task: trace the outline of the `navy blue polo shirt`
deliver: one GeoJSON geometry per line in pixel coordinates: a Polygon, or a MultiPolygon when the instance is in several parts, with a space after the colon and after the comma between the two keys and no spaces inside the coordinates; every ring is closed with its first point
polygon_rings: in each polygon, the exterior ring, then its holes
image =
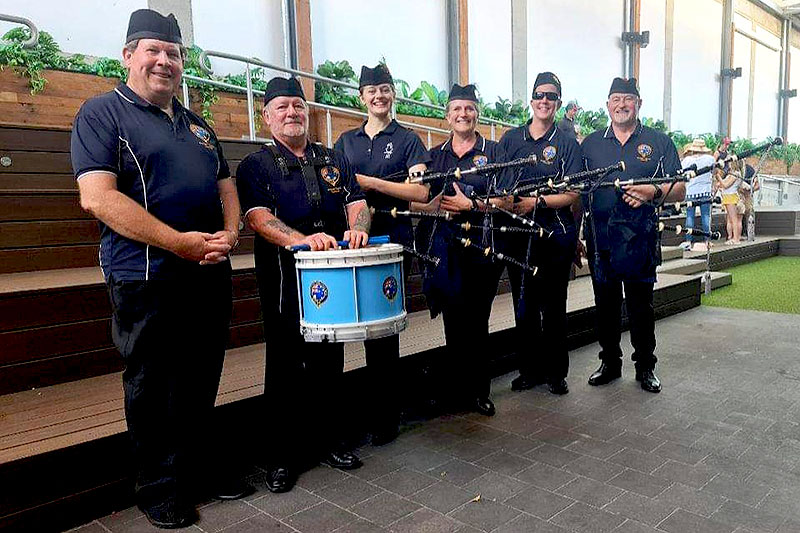
{"type": "MultiPolygon", "coordinates": [[[[173,99],[174,120],[158,107],[145,101],[124,84],[120,84],[115,90],[88,100],[81,108],[74,122],[71,139],[72,166],[77,180],[95,171],[111,172],[117,176],[117,189],[143,207],[156,218],[180,232],[195,231],[214,233],[225,228],[217,181],[231,176],[216,135],[204,120],[173,99]]],[[[101,222],[100,263],[107,280],[111,274],[118,280],[173,279],[205,267],[183,259],[168,251],[123,237],[101,222]]]]}
{"type": "MultiPolygon", "coordinates": [[[[488,163],[505,162],[505,153],[497,142],[486,139],[476,132],[477,139],[473,148],[459,157],[452,148],[452,138],[429,151],[429,170],[435,172],[442,172],[458,168],[465,170],[488,163]]],[[[498,189],[504,189],[512,186],[513,177],[508,171],[489,174],[473,173],[462,176],[457,182],[466,195],[470,196],[473,192],[479,196],[484,196],[498,189]]],[[[444,182],[440,180],[431,184],[431,197],[435,196],[442,192],[444,182]]]]}
{"type": "MultiPolygon", "coordinates": [[[[619,144],[611,126],[603,130],[598,130],[586,137],[581,146],[586,168],[592,170],[609,166],[621,161],[625,163],[625,172],[615,171],[605,178],[606,182],[621,179],[659,177],[665,174],[673,174],[681,168],[677,151],[671,139],[666,135],[639,123],[634,132],[624,145],[619,144]]],[[[595,228],[597,232],[596,243],[599,250],[607,250],[616,245],[608,235],[608,222],[611,215],[637,223],[644,227],[649,219],[654,217],[654,208],[647,205],[634,209],[624,202],[621,192],[612,187],[599,187],[594,191],[592,207],[595,228]]],[[[584,206],[588,206],[588,195],[584,194],[584,206]]],[[[588,223],[585,229],[591,234],[592,228],[588,223]]]]}
{"type": "MultiPolygon", "coordinates": [[[[344,154],[355,173],[379,178],[399,172],[406,172],[415,165],[428,162],[427,151],[416,133],[392,120],[388,126],[371,138],[365,132],[366,121],[361,127],[344,132],[335,143],[334,148],[344,154]]],[[[410,243],[411,223],[409,219],[394,219],[383,216],[376,216],[373,221],[372,233],[376,235],[389,234],[394,242],[410,243]]],[[[366,191],[366,198],[369,206],[381,209],[391,209],[395,207],[405,211],[409,202],[373,191],[366,191]]]]}
{"type": "MultiPolygon", "coordinates": [[[[526,124],[506,132],[499,143],[510,161],[536,154],[537,160],[536,165],[526,165],[517,172],[518,181],[523,183],[533,178],[556,175],[561,176],[573,174],[582,170],[581,149],[576,140],[567,136],[554,123],[540,139],[534,139],[529,132],[530,119],[526,124]]],[[[569,207],[555,208],[536,208],[535,220],[541,225],[555,232],[566,233],[574,228],[574,218],[569,207]]]]}
{"type": "Polygon", "coordinates": [[[328,155],[331,164],[317,167],[317,174],[321,198],[320,206],[315,210],[309,201],[301,169],[296,165],[298,158],[286,147],[276,140],[276,146],[288,162],[288,175],[284,176],[277,164],[269,148],[265,146],[260,151],[249,154],[239,165],[237,171],[237,186],[244,215],[255,209],[265,208],[290,227],[308,235],[322,231],[340,240],[348,227],[345,205],[365,199],[345,155],[317,144],[307,143],[304,156],[310,161],[328,155]],[[314,226],[318,220],[322,222],[322,229],[314,226]]]}

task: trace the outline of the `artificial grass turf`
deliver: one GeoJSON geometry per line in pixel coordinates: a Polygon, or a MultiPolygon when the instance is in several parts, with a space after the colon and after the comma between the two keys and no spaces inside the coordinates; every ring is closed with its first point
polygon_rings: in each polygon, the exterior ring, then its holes
{"type": "Polygon", "coordinates": [[[702,304],[712,306],[786,313],[800,314],[800,257],[777,256],[730,268],[728,272],[732,273],[732,284],[715,290],[709,295],[702,295],[702,304]]]}

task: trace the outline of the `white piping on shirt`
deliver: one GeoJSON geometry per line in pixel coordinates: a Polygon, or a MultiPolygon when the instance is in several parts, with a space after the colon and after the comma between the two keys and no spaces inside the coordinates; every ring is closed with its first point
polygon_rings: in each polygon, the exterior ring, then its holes
{"type": "MultiPolygon", "coordinates": [[[[119,140],[124,143],[126,147],[132,156],[138,168],[143,191],[144,209],[149,212],[148,207],[146,185],[142,168],[130,145],[129,141],[118,135],[119,140]]],[[[149,251],[150,245],[146,244],[146,264],[145,281],[149,280],[149,268],[150,264],[149,251]]],[[[118,90],[114,89],[120,94],[118,90]]],[[[120,95],[124,97],[124,95],[120,95]]]]}
{"type": "Polygon", "coordinates": [[[136,103],[135,102],[126,96],[117,89],[119,88],[115,88],[114,91],[121,97],[128,102],[132,104],[136,103]]]}

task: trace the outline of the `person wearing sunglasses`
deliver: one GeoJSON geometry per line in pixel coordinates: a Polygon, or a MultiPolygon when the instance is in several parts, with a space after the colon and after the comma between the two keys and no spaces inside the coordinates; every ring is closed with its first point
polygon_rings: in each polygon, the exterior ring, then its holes
{"type": "MultiPolygon", "coordinates": [[[[508,237],[506,241],[507,254],[537,266],[539,271],[534,275],[512,266],[508,267],[515,310],[515,342],[520,374],[512,383],[512,390],[521,391],[546,383],[551,393],[562,395],[568,393],[567,377],[568,369],[566,306],[570,266],[575,254],[577,239],[576,223],[572,208],[578,200],[577,192],[553,193],[521,198],[513,204],[515,213],[535,218],[537,223],[551,233],[548,238],[528,235],[508,237]]],[[[561,105],[561,82],[553,72],[541,72],[536,78],[531,100],[532,118],[524,125],[507,132],[499,142],[509,160],[534,155],[538,158],[536,164],[524,167],[518,174],[517,183],[522,185],[534,178],[545,176],[563,176],[580,171],[582,163],[581,150],[576,140],[567,136],[555,125],[555,115],[561,105]]]]}
{"type": "MultiPolygon", "coordinates": [[[[606,385],[622,376],[622,361],[621,340],[623,285],[637,380],[645,391],[659,393],[662,386],[654,371],[657,359],[654,353],[656,345],[653,294],[657,266],[661,261],[657,206],[666,201],[681,201],[686,193],[684,183],[671,184],[646,184],[625,186],[621,191],[614,187],[600,187],[581,198],[587,215],[584,227],[596,307],[596,329],[601,351],[599,355],[602,364],[587,380],[591,386],[606,385]]],[[[642,103],[636,79],[614,78],[609,91],[607,107],[611,123],[605,130],[596,131],[583,140],[582,149],[586,167],[590,170],[607,167],[621,161],[625,162],[625,171],[613,171],[602,179],[609,181],[675,174],[681,167],[676,147],[668,136],[643,125],[637,117],[642,103]]]]}

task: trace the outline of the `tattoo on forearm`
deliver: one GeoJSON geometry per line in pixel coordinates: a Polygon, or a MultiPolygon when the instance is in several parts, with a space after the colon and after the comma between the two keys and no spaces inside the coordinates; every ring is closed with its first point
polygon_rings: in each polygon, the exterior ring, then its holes
{"type": "Polygon", "coordinates": [[[293,235],[297,232],[278,219],[275,218],[268,221],[264,224],[266,228],[271,228],[281,232],[286,235],[293,235]]]}
{"type": "Polygon", "coordinates": [[[371,216],[367,207],[363,207],[359,212],[353,225],[353,230],[358,230],[363,231],[368,234],[371,226],[371,216]]]}

